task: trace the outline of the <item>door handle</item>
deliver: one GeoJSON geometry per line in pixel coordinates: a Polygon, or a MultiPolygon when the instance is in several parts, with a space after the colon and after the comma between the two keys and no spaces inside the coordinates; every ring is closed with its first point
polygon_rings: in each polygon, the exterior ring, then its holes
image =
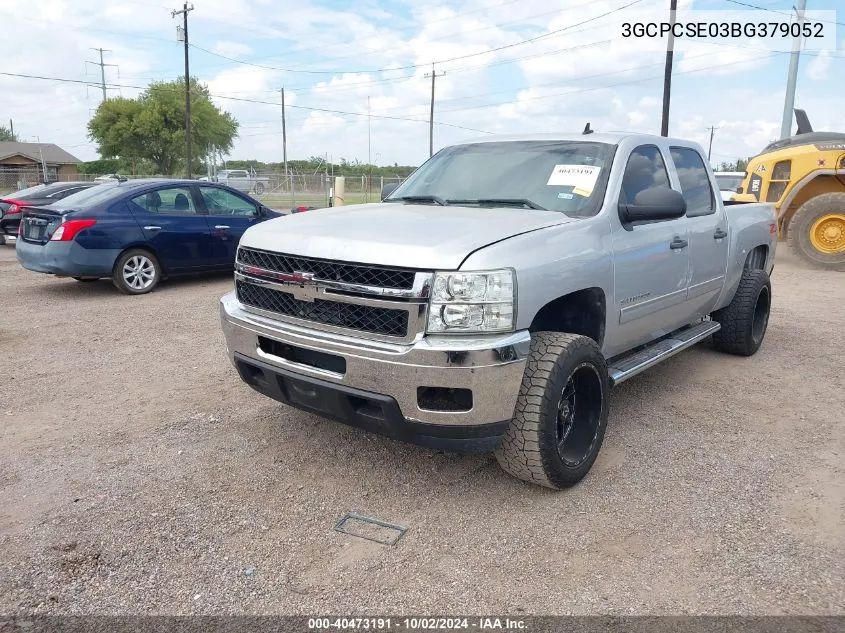
{"type": "Polygon", "coordinates": [[[146,230],[154,231],[161,230],[161,227],[159,226],[150,225],[142,227],[146,230]]]}
{"type": "Polygon", "coordinates": [[[688,241],[680,238],[676,236],[670,244],[670,248],[674,250],[682,249],[688,246],[688,241]]]}
{"type": "Polygon", "coordinates": [[[214,229],[225,230],[231,228],[227,225],[215,225],[214,229]]]}
{"type": "Polygon", "coordinates": [[[728,234],[720,228],[717,228],[717,229],[714,234],[714,239],[721,239],[726,238],[728,234]]]}

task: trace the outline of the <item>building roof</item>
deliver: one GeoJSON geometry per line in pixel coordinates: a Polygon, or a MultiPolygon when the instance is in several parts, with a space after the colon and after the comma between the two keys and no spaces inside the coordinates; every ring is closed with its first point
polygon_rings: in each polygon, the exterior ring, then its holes
{"type": "Polygon", "coordinates": [[[0,142],[0,160],[19,155],[23,156],[37,162],[40,162],[42,152],[44,162],[52,164],[77,164],[83,162],[55,144],[49,143],[29,143],[6,141],[0,142]]]}

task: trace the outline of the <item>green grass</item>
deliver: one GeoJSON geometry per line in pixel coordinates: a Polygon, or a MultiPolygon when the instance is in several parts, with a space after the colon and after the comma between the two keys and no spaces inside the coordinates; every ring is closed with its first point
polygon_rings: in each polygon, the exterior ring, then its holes
{"type": "MultiPolygon", "coordinates": [[[[326,198],[325,194],[315,193],[305,193],[292,195],[288,193],[272,193],[260,196],[257,196],[263,203],[272,208],[285,209],[300,205],[322,207],[326,207],[326,198]]],[[[360,192],[347,192],[344,196],[344,206],[374,202],[379,202],[379,194],[375,191],[368,196],[364,193],[360,192]]]]}

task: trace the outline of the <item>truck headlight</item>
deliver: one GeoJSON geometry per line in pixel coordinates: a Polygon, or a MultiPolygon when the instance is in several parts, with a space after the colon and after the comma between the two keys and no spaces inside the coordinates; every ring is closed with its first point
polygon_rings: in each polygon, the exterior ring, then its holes
{"type": "Polygon", "coordinates": [[[514,329],[515,275],[511,269],[480,272],[439,272],[435,274],[431,297],[427,331],[431,333],[453,332],[458,333],[477,333],[510,331],[514,329]]]}

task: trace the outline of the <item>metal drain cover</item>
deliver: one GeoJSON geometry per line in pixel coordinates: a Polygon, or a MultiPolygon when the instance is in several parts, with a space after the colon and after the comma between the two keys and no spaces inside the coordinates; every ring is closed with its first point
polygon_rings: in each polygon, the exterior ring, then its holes
{"type": "Polygon", "coordinates": [[[335,531],[386,545],[395,545],[408,529],[400,525],[385,522],[375,518],[366,516],[353,512],[347,512],[334,527],[335,531]]]}

